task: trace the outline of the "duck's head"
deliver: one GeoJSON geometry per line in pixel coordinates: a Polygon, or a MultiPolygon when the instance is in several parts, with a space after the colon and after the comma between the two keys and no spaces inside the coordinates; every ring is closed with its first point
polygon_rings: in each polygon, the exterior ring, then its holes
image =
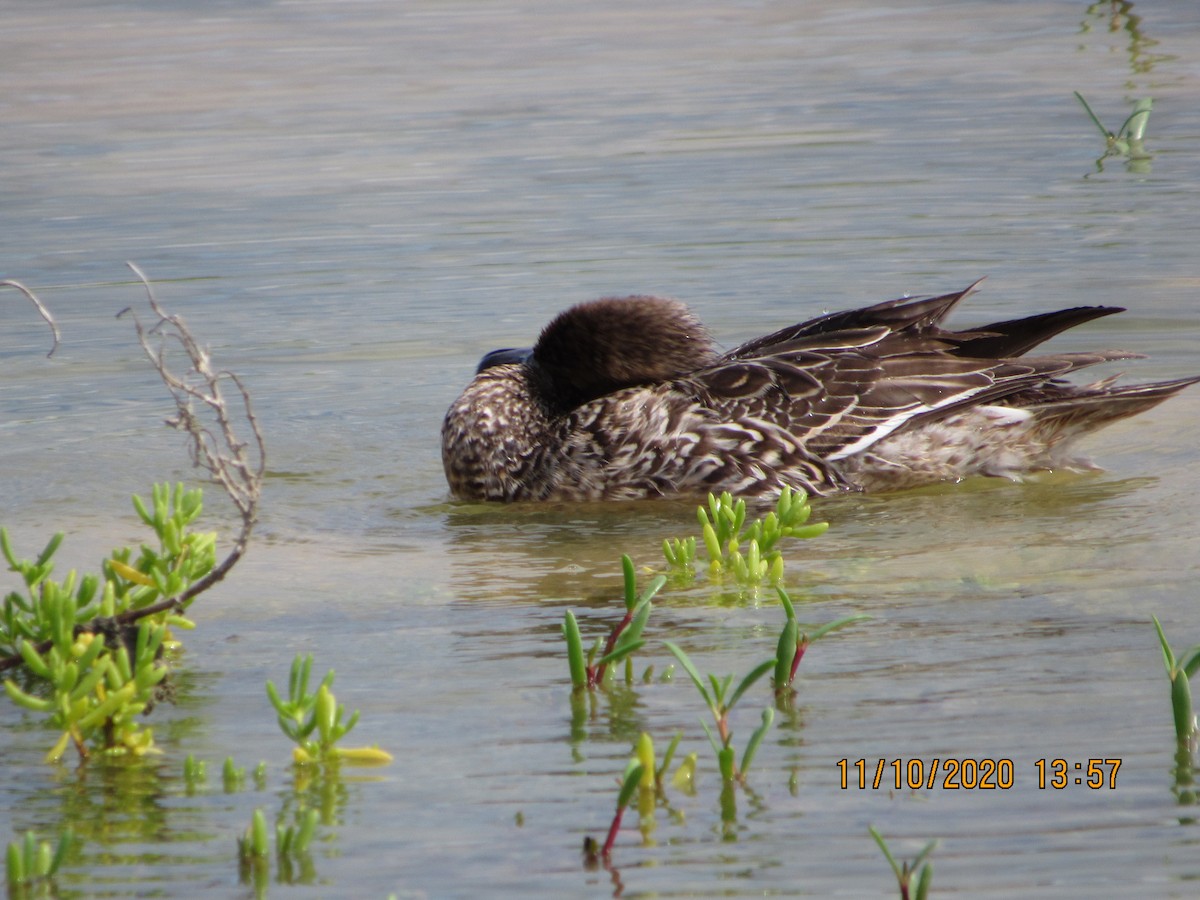
{"type": "Polygon", "coordinates": [[[571,427],[567,414],[581,405],[621,389],[670,381],[714,363],[720,356],[698,319],[679,301],[645,296],[600,299],[574,306],[550,321],[533,348],[496,350],[483,357],[474,379],[447,412],[442,434],[443,462],[452,493],[462,499],[540,499],[549,491],[571,427]]]}
{"type": "Polygon", "coordinates": [[[681,301],[659,297],[639,295],[619,298],[605,298],[579,304],[561,313],[546,326],[533,348],[496,350],[482,357],[477,373],[502,365],[521,365],[527,369],[531,381],[551,409],[563,412],[622,388],[658,383],[680,377],[715,362],[720,356],[704,326],[681,301]]]}

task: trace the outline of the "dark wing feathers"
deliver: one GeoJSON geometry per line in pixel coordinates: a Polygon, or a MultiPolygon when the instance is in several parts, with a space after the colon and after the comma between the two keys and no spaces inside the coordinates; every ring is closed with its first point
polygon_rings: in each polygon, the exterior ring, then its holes
{"type": "Polygon", "coordinates": [[[949,336],[947,340],[954,345],[956,354],[978,358],[1010,358],[1020,356],[1042,343],[1062,332],[1092,320],[1124,311],[1123,307],[1080,307],[995,323],[949,336]]]}
{"type": "Polygon", "coordinates": [[[979,285],[978,281],[963,290],[931,298],[903,298],[887,301],[858,309],[827,314],[744,343],[728,353],[726,358],[739,359],[777,352],[785,344],[805,338],[861,331],[881,331],[882,335],[898,333],[920,334],[936,329],[942,320],[979,285]]]}
{"type": "MultiPolygon", "coordinates": [[[[716,363],[676,383],[727,418],[748,415],[767,418],[796,437],[805,453],[835,458],[856,451],[910,423],[942,418],[971,405],[1007,402],[1083,366],[1135,356],[1126,352],[1069,353],[1033,358],[1017,357],[1068,328],[1121,310],[1115,307],[1081,307],[1000,322],[962,332],[944,330],[940,323],[976,285],[965,290],[932,298],[894,300],[857,310],[831,314],[781,330],[738,346],[716,363]]],[[[1056,386],[1048,393],[1061,397],[1056,386]]]]}

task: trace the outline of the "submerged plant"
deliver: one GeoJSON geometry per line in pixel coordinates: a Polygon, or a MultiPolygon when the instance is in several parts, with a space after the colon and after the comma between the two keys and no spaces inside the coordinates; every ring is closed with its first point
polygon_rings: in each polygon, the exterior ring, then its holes
{"type": "Polygon", "coordinates": [[[606,642],[598,638],[586,653],[578,623],[572,611],[566,610],[562,629],[567,648],[569,669],[574,690],[592,690],[603,684],[609,666],[626,661],[628,677],[632,680],[631,656],[646,644],[641,635],[652,609],[652,599],[667,581],[664,576],[656,576],[641,595],[637,593],[636,574],[632,560],[628,555],[622,555],[622,563],[624,580],[624,601],[626,612],[624,616],[611,631],[606,642]]]}
{"type": "Polygon", "coordinates": [[[1177,659],[1171,649],[1157,617],[1152,617],[1160,641],[1165,669],[1171,684],[1171,698],[1175,730],[1178,743],[1188,746],[1195,740],[1198,732],[1196,718],[1192,705],[1189,679],[1200,669],[1200,645],[1193,646],[1187,650],[1177,659]]]}
{"type": "Polygon", "coordinates": [[[243,860],[258,859],[265,859],[269,852],[269,834],[264,812],[260,807],[253,812],[251,824],[237,840],[239,858],[243,860]]]}
{"type": "Polygon", "coordinates": [[[790,689],[801,661],[809,645],[827,634],[851,624],[869,619],[866,614],[853,614],[816,627],[802,626],[797,620],[793,602],[783,587],[776,590],[786,613],[786,622],[778,641],[774,672],[775,693],[780,694],[790,689]]]}
{"type": "Polygon", "coordinates": [[[308,693],[308,683],[313,659],[311,654],[295,657],[290,671],[288,700],[283,700],[271,681],[266,682],[266,692],[277,713],[280,729],[297,744],[293,751],[293,759],[299,765],[345,761],[358,764],[385,764],[392,761],[391,755],[377,747],[345,748],[337,746],[337,742],[352,730],[359,720],[359,712],[355,711],[343,724],[344,707],[338,703],[331,689],[335,671],[329,670],[314,693],[308,693]]]}
{"type": "Polygon", "coordinates": [[[183,772],[185,791],[189,796],[195,793],[198,787],[207,782],[207,765],[205,761],[196,759],[190,752],[184,760],[183,772]]]}
{"type": "Polygon", "coordinates": [[[253,882],[258,896],[264,896],[269,875],[269,833],[263,809],[259,808],[254,811],[250,825],[242,835],[237,838],[237,844],[240,879],[244,882],[253,882]]]}
{"type": "Polygon", "coordinates": [[[75,843],[73,832],[69,827],[61,833],[57,842],[53,845],[48,841],[39,841],[33,831],[27,831],[22,841],[8,843],[6,854],[6,879],[10,897],[24,896],[21,892],[33,885],[50,879],[56,874],[70,849],[75,843]]]}
{"type": "Polygon", "coordinates": [[[702,719],[702,725],[716,754],[723,781],[727,784],[744,780],[762,740],[773,721],[774,712],[770,707],[763,709],[761,725],[751,734],[739,765],[736,759],[736,751],[732,743],[733,732],[729,722],[729,714],[740,699],[753,684],[775,666],[775,659],[765,660],[743,678],[731,693],[733,675],[727,675],[723,680],[712,674],[707,675],[707,683],[685,652],[673,642],[663,642],[690,677],[713,716],[717,730],[715,735],[707,722],[702,719]]]}
{"type": "Polygon", "coordinates": [[[246,772],[245,767],[237,767],[232,756],[227,756],[223,764],[222,774],[223,789],[225,793],[235,793],[241,789],[245,783],[246,772]]]}
{"type": "Polygon", "coordinates": [[[932,864],[925,861],[939,843],[935,840],[929,841],[911,862],[898,863],[888,847],[883,837],[873,826],[869,826],[868,830],[889,863],[897,879],[901,900],[926,900],[932,878],[932,864]],[[920,869],[915,887],[911,885],[912,877],[920,869]]]}
{"type": "Polygon", "coordinates": [[[281,858],[300,856],[306,854],[319,822],[319,812],[314,808],[309,808],[302,815],[298,824],[290,826],[276,825],[276,853],[281,858]]]}

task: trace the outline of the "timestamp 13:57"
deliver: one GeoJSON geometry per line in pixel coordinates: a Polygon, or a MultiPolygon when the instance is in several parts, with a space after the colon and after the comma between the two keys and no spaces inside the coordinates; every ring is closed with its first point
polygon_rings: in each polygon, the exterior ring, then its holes
{"type": "MultiPolygon", "coordinates": [[[[1011,758],[963,758],[905,759],[842,759],[837,762],[840,788],[879,789],[1010,790],[1016,785],[1016,768],[1011,758]]],[[[1046,757],[1033,762],[1038,788],[1058,790],[1074,785],[1094,790],[1115,789],[1117,773],[1122,763],[1121,758],[1091,758],[1079,761],[1046,757]]]]}

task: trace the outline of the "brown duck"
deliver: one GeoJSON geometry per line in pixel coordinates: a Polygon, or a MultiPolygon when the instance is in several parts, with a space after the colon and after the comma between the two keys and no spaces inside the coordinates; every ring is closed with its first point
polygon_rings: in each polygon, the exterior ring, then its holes
{"type": "Polygon", "coordinates": [[[531,350],[501,350],[485,355],[474,378],[447,413],[442,432],[443,464],[453,496],[476,501],[607,500],[701,496],[710,491],[746,496],[776,495],[784,485],[816,494],[902,488],[983,475],[1017,479],[1036,471],[1096,468],[1071,452],[1077,437],[1151,408],[1200,378],[1118,386],[1112,378],[1074,386],[1062,377],[1085,366],[1138,356],[1122,351],[1023,356],[1063,330],[1120,311],[1119,307],[1079,307],[957,331],[943,329],[943,320],[976,286],[934,298],[900,299],[811,319],[721,353],[693,314],[679,301],[647,296],[602,299],[574,306],[551,321],[531,350]]]}

